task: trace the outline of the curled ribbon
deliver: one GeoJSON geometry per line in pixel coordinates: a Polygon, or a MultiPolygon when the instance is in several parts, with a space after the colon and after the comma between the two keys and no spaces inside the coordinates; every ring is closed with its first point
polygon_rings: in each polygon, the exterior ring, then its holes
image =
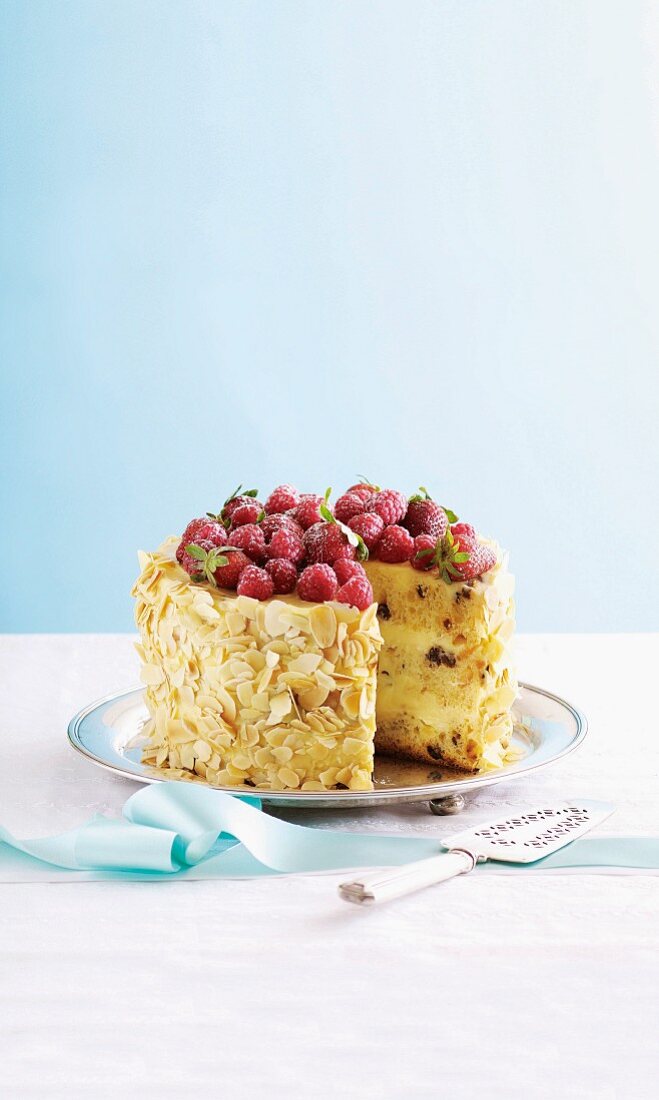
{"type": "MultiPolygon", "coordinates": [[[[258,798],[237,796],[193,784],[170,782],[144,787],[125,802],[122,819],[110,819],[100,816],[62,835],[32,840],[19,840],[0,826],[0,879],[8,862],[23,855],[69,872],[94,872],[92,877],[138,879],[249,877],[275,873],[304,873],[399,865],[434,855],[443,850],[440,838],[390,836],[313,828],[293,824],[263,813],[258,798]]],[[[651,873],[659,869],[659,837],[585,837],[532,865],[486,864],[478,873],[512,873],[620,870],[651,873]]],[[[16,880],[11,874],[5,881],[16,880]]]]}

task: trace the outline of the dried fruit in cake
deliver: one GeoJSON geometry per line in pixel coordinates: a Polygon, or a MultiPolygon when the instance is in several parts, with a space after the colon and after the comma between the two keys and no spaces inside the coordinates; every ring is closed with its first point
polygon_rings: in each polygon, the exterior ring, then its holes
{"type": "Polygon", "coordinates": [[[392,489],[387,489],[377,492],[371,505],[370,510],[380,515],[386,525],[398,525],[407,512],[408,502],[404,494],[392,489]]]}
{"type": "Polygon", "coordinates": [[[266,514],[284,513],[297,506],[300,501],[300,495],[296,488],[289,484],[283,484],[274,489],[267,499],[264,508],[266,514]]]}
{"type": "Polygon", "coordinates": [[[282,595],[292,593],[296,588],[298,577],[297,568],[292,562],[284,558],[275,558],[268,561],[265,566],[265,569],[272,579],[274,586],[274,593],[282,595]]]}
{"type": "Polygon", "coordinates": [[[448,526],[448,520],[445,510],[431,498],[423,485],[417,494],[410,497],[403,523],[413,537],[421,535],[431,535],[436,540],[444,535],[448,526]]]}
{"type": "Polygon", "coordinates": [[[264,600],[270,598],[274,592],[274,581],[267,571],[253,564],[244,567],[237,583],[237,591],[238,595],[248,596],[258,600],[264,600]]]}
{"type": "Polygon", "coordinates": [[[323,563],[316,563],[306,567],[302,572],[298,580],[297,593],[302,600],[313,602],[322,602],[334,599],[338,589],[336,574],[329,564],[323,563]]]}
{"type": "Polygon", "coordinates": [[[367,609],[373,601],[373,592],[371,584],[366,576],[354,575],[345,582],[339,589],[336,595],[335,599],[339,602],[351,605],[362,611],[367,609]]]}
{"type": "Polygon", "coordinates": [[[267,553],[270,558],[281,558],[286,559],[294,563],[300,563],[305,556],[305,546],[303,540],[296,534],[282,527],[280,530],[276,531],[267,546],[267,553]]]}
{"type": "Polygon", "coordinates": [[[377,556],[380,561],[390,563],[402,563],[410,560],[414,551],[414,541],[409,532],[404,527],[397,525],[390,525],[385,528],[377,545],[377,556]]]}
{"type": "Polygon", "coordinates": [[[267,555],[265,537],[262,527],[256,524],[247,524],[232,531],[230,535],[231,545],[241,550],[256,564],[262,564],[266,559],[267,555]]]}
{"type": "Polygon", "coordinates": [[[348,521],[348,526],[362,538],[369,551],[373,551],[376,547],[385,526],[384,522],[378,514],[373,512],[365,512],[355,516],[348,521]]]}
{"type": "Polygon", "coordinates": [[[342,558],[335,561],[332,567],[336,575],[339,585],[345,584],[351,577],[356,576],[366,577],[366,573],[362,564],[355,560],[342,558]]]}

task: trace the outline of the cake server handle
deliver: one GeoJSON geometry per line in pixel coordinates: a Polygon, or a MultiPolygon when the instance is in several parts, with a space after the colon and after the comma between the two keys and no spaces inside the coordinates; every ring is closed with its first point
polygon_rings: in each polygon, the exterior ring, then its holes
{"type": "Polygon", "coordinates": [[[473,870],[478,857],[466,849],[456,848],[436,856],[390,869],[383,869],[340,884],[338,890],[342,899],[357,904],[370,904],[390,900],[413,892],[421,888],[441,882],[473,870]]]}

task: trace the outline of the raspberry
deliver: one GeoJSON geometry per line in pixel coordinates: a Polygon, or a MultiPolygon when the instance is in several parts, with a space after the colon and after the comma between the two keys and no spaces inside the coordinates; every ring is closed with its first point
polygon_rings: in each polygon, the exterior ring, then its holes
{"type": "Polygon", "coordinates": [[[414,552],[414,540],[406,529],[397,525],[388,525],[384,530],[377,547],[377,555],[380,561],[391,563],[398,563],[408,561],[414,552]]]}
{"type": "MultiPolygon", "coordinates": [[[[463,580],[479,577],[494,566],[497,560],[495,551],[485,544],[476,542],[469,552],[469,559],[464,562],[455,563],[455,567],[463,580]]],[[[460,546],[462,550],[467,549],[461,539],[460,546]]]]}
{"type": "Polygon", "coordinates": [[[332,566],[337,577],[339,585],[343,585],[353,576],[367,577],[364,567],[357,561],[343,558],[335,561],[332,566]]]}
{"type": "Polygon", "coordinates": [[[330,565],[323,563],[317,563],[307,566],[302,572],[298,581],[297,592],[301,599],[312,602],[322,602],[333,599],[337,593],[338,585],[336,575],[330,565]]]}
{"type": "Polygon", "coordinates": [[[294,563],[283,558],[274,558],[267,562],[265,566],[265,571],[269,574],[273,581],[275,594],[288,594],[293,592],[296,586],[298,577],[296,568],[294,563]]]}
{"type": "Polygon", "coordinates": [[[436,540],[444,535],[448,526],[447,516],[443,508],[430,498],[417,495],[410,498],[403,524],[410,532],[413,537],[421,535],[431,535],[436,540]]]}
{"type": "Polygon", "coordinates": [[[253,565],[249,558],[240,550],[228,550],[223,556],[227,558],[227,563],[218,567],[213,573],[217,586],[235,590],[239,580],[244,569],[253,565]]]}
{"type": "Polygon", "coordinates": [[[468,524],[455,524],[437,544],[434,557],[439,567],[441,577],[447,583],[474,578],[489,570],[496,562],[496,553],[489,547],[479,542],[473,528],[468,524]]]}
{"type": "Polygon", "coordinates": [[[361,496],[364,501],[370,501],[380,490],[380,486],[366,482],[361,482],[349,487],[346,491],[346,493],[356,493],[361,496]]]}
{"type": "Polygon", "coordinates": [[[457,541],[461,536],[465,536],[472,540],[477,540],[476,532],[473,526],[467,523],[462,522],[451,525],[451,532],[457,541]]]}
{"type": "Polygon", "coordinates": [[[386,525],[397,525],[403,518],[407,511],[408,503],[406,498],[403,494],[391,489],[387,489],[381,491],[376,494],[370,510],[380,515],[386,525]]]}
{"type": "Polygon", "coordinates": [[[290,514],[272,514],[266,516],[261,524],[261,528],[266,539],[267,540],[271,539],[274,534],[281,529],[287,530],[301,538],[303,534],[303,529],[290,514]]]}
{"type": "Polygon", "coordinates": [[[360,497],[364,504],[366,510],[371,508],[375,498],[376,493],[372,487],[360,486],[347,491],[346,495],[355,495],[360,497]]]}
{"type": "Polygon", "coordinates": [[[264,506],[256,499],[257,490],[250,490],[245,494],[239,495],[242,486],[239,486],[225,502],[221,511],[222,518],[230,521],[234,513],[239,507],[245,504],[257,504],[260,513],[264,506]]]}
{"type": "Polygon", "coordinates": [[[217,547],[214,541],[207,539],[203,539],[196,541],[193,538],[192,542],[181,543],[178,549],[182,551],[181,557],[178,559],[180,563],[193,580],[202,581],[207,579],[205,569],[205,560],[197,558],[188,552],[187,547],[191,545],[204,551],[207,555],[213,552],[217,547]]]}
{"type": "Polygon", "coordinates": [[[351,518],[365,511],[365,501],[360,494],[348,492],[338,498],[334,507],[334,514],[337,519],[347,524],[351,518]]]}
{"type": "Polygon", "coordinates": [[[265,510],[266,514],[283,513],[295,507],[300,502],[300,495],[296,489],[291,485],[287,484],[283,484],[274,489],[265,502],[265,510]]]}
{"type": "Polygon", "coordinates": [[[309,563],[324,563],[331,564],[339,558],[353,559],[357,551],[348,541],[347,537],[337,524],[328,522],[319,522],[306,530],[304,536],[304,546],[306,557],[309,563]]]}
{"type": "Polygon", "coordinates": [[[246,524],[231,532],[229,538],[231,546],[241,549],[254,563],[262,564],[266,557],[265,535],[260,525],[254,524],[246,524]]]}
{"type": "Polygon", "coordinates": [[[454,552],[464,552],[471,553],[475,548],[477,544],[477,537],[474,528],[468,524],[456,524],[451,527],[451,535],[454,541],[454,552]]]}
{"type": "Polygon", "coordinates": [[[372,587],[367,577],[355,575],[339,588],[336,599],[339,602],[351,605],[361,610],[365,610],[372,604],[374,600],[372,587]]]}
{"type": "Polygon", "coordinates": [[[232,529],[245,525],[249,525],[256,524],[262,515],[262,508],[258,502],[250,500],[249,503],[243,503],[233,510],[231,516],[231,523],[232,529]]]}
{"type": "Polygon", "coordinates": [[[436,546],[436,541],[431,535],[425,534],[420,534],[414,540],[414,552],[411,562],[412,566],[416,569],[426,571],[432,568],[437,564],[434,558],[434,554],[436,546]]]}
{"type": "Polygon", "coordinates": [[[277,559],[279,558],[286,559],[294,563],[300,562],[305,557],[305,547],[301,538],[286,529],[282,528],[274,534],[270,542],[267,547],[267,551],[270,558],[277,559]]]}
{"type": "Polygon", "coordinates": [[[321,521],[320,507],[324,502],[324,498],[315,494],[303,494],[297,506],[289,513],[304,530],[321,521]]]}
{"type": "Polygon", "coordinates": [[[385,525],[381,517],[376,512],[364,512],[360,515],[355,516],[348,522],[348,526],[354,531],[361,536],[369,551],[374,550],[384,529],[385,525]]]}
{"type": "Polygon", "coordinates": [[[211,539],[215,545],[222,545],[226,539],[226,531],[222,524],[208,517],[201,517],[190,521],[186,527],[176,551],[176,559],[182,565],[186,546],[192,543],[198,543],[203,540],[211,539]]]}
{"type": "Polygon", "coordinates": [[[260,600],[266,600],[274,594],[274,583],[272,578],[267,572],[256,565],[250,564],[243,570],[238,581],[237,588],[238,595],[248,596],[260,600]]]}

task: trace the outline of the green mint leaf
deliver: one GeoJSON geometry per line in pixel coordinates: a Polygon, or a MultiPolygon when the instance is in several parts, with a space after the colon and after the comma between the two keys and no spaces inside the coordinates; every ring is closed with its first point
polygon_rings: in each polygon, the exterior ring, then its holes
{"type": "Polygon", "coordinates": [[[345,524],[332,517],[332,521],[338,526],[349,542],[357,551],[357,556],[359,560],[367,560],[369,556],[369,551],[364,541],[360,535],[345,524]]]}
{"type": "Polygon", "coordinates": [[[195,544],[190,544],[185,547],[187,553],[196,560],[202,561],[206,561],[207,552],[201,547],[195,544]]]}
{"type": "Polygon", "coordinates": [[[381,491],[380,490],[380,486],[371,481],[372,480],[364,475],[357,474],[360,483],[365,485],[377,492],[381,491]]]}
{"type": "Polygon", "coordinates": [[[329,509],[325,504],[321,504],[319,508],[320,514],[326,522],[333,523],[337,522],[335,518],[329,509]]]}
{"type": "Polygon", "coordinates": [[[218,568],[224,566],[228,564],[228,559],[225,555],[219,554],[214,554],[209,562],[209,567],[212,573],[218,568]]]}
{"type": "Polygon", "coordinates": [[[224,502],[224,508],[228,504],[238,496],[242,488],[242,484],[239,484],[238,486],[230,495],[224,502]]]}
{"type": "Polygon", "coordinates": [[[223,514],[222,512],[218,513],[214,513],[206,512],[207,517],[222,526],[226,527],[229,521],[223,514]]]}
{"type": "Polygon", "coordinates": [[[253,498],[257,497],[259,489],[250,489],[244,491],[243,495],[253,498]]]}
{"type": "Polygon", "coordinates": [[[368,560],[369,556],[369,551],[362,537],[358,535],[357,553],[357,557],[359,561],[363,561],[368,560]]]}

